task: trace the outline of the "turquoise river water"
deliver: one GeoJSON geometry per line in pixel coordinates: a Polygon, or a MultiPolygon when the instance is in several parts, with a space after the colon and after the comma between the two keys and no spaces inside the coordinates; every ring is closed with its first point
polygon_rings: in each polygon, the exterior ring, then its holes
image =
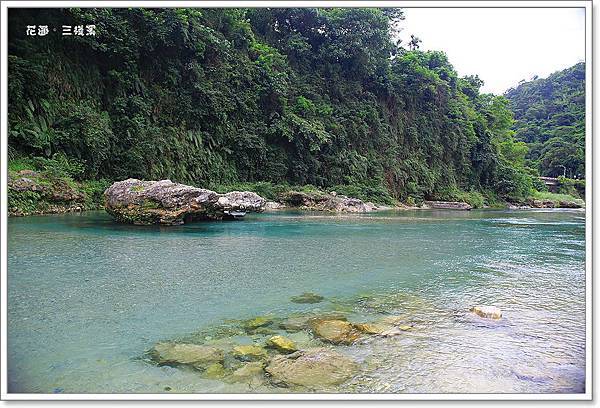
{"type": "MultiPolygon", "coordinates": [[[[196,371],[152,364],[144,355],[157,341],[176,339],[238,319],[335,310],[348,312],[348,320],[367,320],[400,313],[414,328],[396,337],[373,337],[349,346],[329,346],[359,362],[361,368],[354,378],[327,392],[430,393],[577,393],[585,391],[585,212],[576,210],[524,210],[516,211],[476,210],[469,212],[435,211],[394,211],[360,215],[332,215],[304,212],[282,212],[248,215],[244,221],[195,223],[174,227],[139,227],[116,224],[103,212],[8,219],[8,377],[9,393],[179,393],[296,392],[267,383],[250,385],[206,378],[196,371]],[[468,309],[475,304],[495,305],[504,312],[499,322],[474,317],[468,309]],[[326,297],[322,303],[300,304],[290,302],[290,297],[311,291],[326,297]]],[[[257,340],[238,335],[230,341],[251,342],[257,340]]]]}

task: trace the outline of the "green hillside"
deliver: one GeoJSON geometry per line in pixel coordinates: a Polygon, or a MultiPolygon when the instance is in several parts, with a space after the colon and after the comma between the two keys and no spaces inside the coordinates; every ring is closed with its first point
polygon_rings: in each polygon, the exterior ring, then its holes
{"type": "Polygon", "coordinates": [[[475,76],[459,77],[443,52],[420,52],[417,42],[405,48],[392,42],[392,32],[402,25],[402,11],[394,9],[11,9],[9,17],[9,157],[12,169],[30,168],[67,177],[74,182],[119,180],[124,178],[165,179],[217,189],[227,185],[309,185],[346,191],[381,202],[419,202],[424,199],[466,200],[475,202],[522,201],[531,195],[533,179],[525,167],[526,148],[513,141],[511,112],[505,97],[479,93],[482,82],[475,76]],[[24,28],[32,21],[43,21],[53,27],[95,23],[97,36],[61,37],[59,32],[42,37],[27,37],[24,28]]]}
{"type": "Polygon", "coordinates": [[[510,101],[510,106],[514,113],[516,121],[515,125],[516,139],[527,143],[529,150],[527,158],[530,165],[538,169],[541,175],[554,177],[565,175],[570,178],[585,179],[585,63],[578,63],[572,67],[555,73],[546,78],[524,82],[506,92],[506,96],[510,101]]]}

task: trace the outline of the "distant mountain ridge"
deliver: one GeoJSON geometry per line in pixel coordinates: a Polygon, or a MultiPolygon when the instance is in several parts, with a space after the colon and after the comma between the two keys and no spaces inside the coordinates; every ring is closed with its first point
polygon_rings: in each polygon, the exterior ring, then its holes
{"type": "Polygon", "coordinates": [[[529,166],[538,169],[541,175],[555,177],[564,175],[571,178],[585,178],[585,63],[581,62],[569,68],[554,73],[547,77],[520,83],[517,87],[509,89],[505,94],[514,113],[515,122],[514,127],[516,140],[526,142],[529,148],[527,157],[529,166]]]}

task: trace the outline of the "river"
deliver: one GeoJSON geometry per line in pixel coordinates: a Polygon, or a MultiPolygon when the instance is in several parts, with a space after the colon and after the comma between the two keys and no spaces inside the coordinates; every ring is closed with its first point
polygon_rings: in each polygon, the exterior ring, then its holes
{"type": "Polygon", "coordinates": [[[152,364],[143,354],[158,341],[176,339],[238,319],[264,315],[285,317],[293,313],[347,311],[349,320],[365,320],[402,313],[414,328],[399,336],[370,338],[353,345],[334,347],[360,364],[360,372],[333,392],[435,393],[477,392],[482,393],[528,393],[585,392],[585,212],[577,210],[474,210],[469,212],[449,211],[393,211],[359,215],[335,215],[291,211],[248,215],[244,221],[196,223],[173,227],[141,227],[115,224],[104,211],[8,219],[8,392],[46,393],[265,392],[294,392],[265,383],[258,386],[203,378],[200,372],[152,364]],[[468,309],[475,304],[495,305],[503,311],[503,318],[496,322],[474,317],[468,309]],[[313,291],[326,299],[314,304],[292,303],[290,297],[313,291]]]}

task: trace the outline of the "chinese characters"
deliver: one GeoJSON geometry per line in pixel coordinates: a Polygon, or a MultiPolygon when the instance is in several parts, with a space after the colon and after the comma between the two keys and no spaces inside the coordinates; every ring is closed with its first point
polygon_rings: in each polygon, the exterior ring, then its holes
{"type": "MultiPolygon", "coordinates": [[[[96,36],[96,24],[89,24],[87,25],[77,25],[73,26],[69,25],[62,25],[62,30],[61,32],[62,36],[96,36]]],[[[46,36],[50,31],[48,25],[27,25],[26,30],[26,36],[46,36]]],[[[56,32],[56,29],[51,30],[56,32]]]]}
{"type": "Polygon", "coordinates": [[[45,36],[49,33],[49,29],[47,25],[38,25],[40,26],[32,25],[27,25],[26,35],[31,36],[45,36]]]}

